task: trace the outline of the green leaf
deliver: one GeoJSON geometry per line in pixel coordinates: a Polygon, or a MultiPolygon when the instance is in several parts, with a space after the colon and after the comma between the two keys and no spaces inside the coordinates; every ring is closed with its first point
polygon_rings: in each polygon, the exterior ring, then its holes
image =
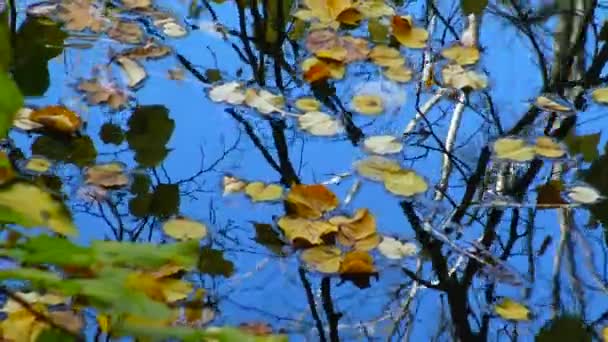
{"type": "Polygon", "coordinates": [[[196,240],[182,242],[162,245],[111,241],[96,241],[92,243],[92,248],[98,255],[101,261],[115,265],[135,267],[141,267],[151,269],[155,269],[168,263],[172,263],[187,268],[194,268],[197,264],[199,244],[196,240]]]}
{"type": "Polygon", "coordinates": [[[14,223],[27,227],[46,227],[57,233],[73,236],[77,234],[77,230],[72,221],[71,216],[64,204],[60,200],[56,199],[49,193],[32,184],[21,182],[17,182],[0,189],[0,210],[11,211],[15,216],[20,218],[14,223]]]}
{"type": "Polygon", "coordinates": [[[280,238],[278,232],[273,229],[272,225],[268,224],[260,223],[254,223],[254,227],[256,232],[255,241],[269,249],[272,252],[278,255],[284,255],[282,248],[286,245],[280,238]]]}
{"type": "Polygon", "coordinates": [[[371,41],[375,43],[387,43],[389,40],[389,27],[381,22],[377,19],[370,19],[368,23],[368,29],[371,41]]]}
{"type": "Polygon", "coordinates": [[[234,264],[230,261],[224,259],[223,255],[223,251],[217,250],[207,247],[206,247],[201,250],[200,255],[199,271],[206,274],[213,276],[219,276],[230,277],[234,272],[234,264]]]}
{"type": "Polygon", "coordinates": [[[62,138],[54,136],[39,136],[33,143],[31,149],[33,154],[43,156],[51,160],[72,163],[80,167],[89,165],[94,163],[97,156],[97,152],[94,144],[89,136],[84,136],[68,138],[62,138]]]}
{"type": "Polygon", "coordinates": [[[14,75],[15,80],[19,87],[26,96],[43,96],[50,84],[50,78],[48,68],[48,61],[62,53],[67,34],[61,30],[60,24],[46,19],[30,17],[28,16],[20,27],[16,35],[15,50],[15,58],[13,62],[14,75]]]}
{"type": "Polygon", "coordinates": [[[464,14],[481,14],[488,4],[488,0],[461,0],[461,9],[464,14]]]}
{"type": "Polygon", "coordinates": [[[134,150],[135,154],[135,159],[140,165],[148,167],[154,167],[164,160],[168,154],[169,150],[165,146],[171,138],[175,125],[174,120],[169,118],[169,111],[166,107],[159,105],[139,106],[133,113],[128,121],[128,125],[129,129],[126,134],[126,138],[130,148],[134,150]]]}
{"type": "Polygon", "coordinates": [[[8,10],[0,14],[0,73],[8,71],[10,66],[12,53],[10,37],[10,30],[9,25],[8,10]]]}
{"type": "Polygon", "coordinates": [[[93,265],[96,260],[94,253],[91,249],[78,246],[64,238],[57,237],[53,237],[46,235],[40,235],[32,238],[19,247],[26,253],[19,259],[23,262],[38,264],[53,264],[61,266],[72,266],[87,267],[93,265]]]}
{"type": "Polygon", "coordinates": [[[17,269],[0,270],[0,280],[19,280],[31,282],[35,287],[44,288],[52,287],[58,290],[63,287],[63,279],[53,272],[46,271],[34,268],[15,268],[17,269]]]}
{"type": "Polygon", "coordinates": [[[23,97],[15,82],[4,72],[0,72],[0,138],[5,138],[7,135],[9,130],[12,126],[14,117],[18,110],[22,108],[24,103],[23,97]]]}
{"type": "Polygon", "coordinates": [[[75,336],[71,335],[66,332],[62,330],[56,329],[44,329],[37,338],[35,342],[73,342],[77,341],[75,336]]]}
{"type": "Polygon", "coordinates": [[[126,280],[131,271],[115,268],[107,268],[98,273],[98,277],[91,279],[84,279],[70,280],[66,282],[76,284],[80,289],[78,295],[87,297],[96,307],[109,310],[114,314],[132,314],[143,318],[156,319],[168,319],[172,312],[170,308],[164,304],[151,299],[145,294],[140,292],[136,292],[126,287],[126,280]]]}
{"type": "Polygon", "coordinates": [[[583,136],[568,135],[565,140],[567,146],[570,154],[574,155],[581,154],[585,162],[592,162],[599,157],[598,148],[601,136],[601,133],[594,133],[596,134],[582,135],[583,136]]]}
{"type": "Polygon", "coordinates": [[[104,123],[100,129],[99,135],[101,140],[106,144],[112,144],[117,146],[121,145],[124,140],[124,133],[119,125],[111,123],[104,123]]]}
{"type": "Polygon", "coordinates": [[[552,320],[543,326],[535,338],[535,342],[549,342],[572,341],[589,342],[593,340],[593,336],[589,327],[587,327],[583,320],[579,317],[572,315],[563,315],[552,320]]]}

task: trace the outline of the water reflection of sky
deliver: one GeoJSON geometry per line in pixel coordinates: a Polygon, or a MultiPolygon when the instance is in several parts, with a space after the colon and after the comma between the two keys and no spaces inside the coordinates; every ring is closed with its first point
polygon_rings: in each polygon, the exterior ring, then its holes
{"type": "MultiPolygon", "coordinates": [[[[268,164],[246,135],[241,133],[238,147],[213,170],[198,177],[196,183],[184,183],[179,190],[190,193],[181,198],[180,214],[209,223],[215,248],[225,250],[224,256],[235,264],[236,272],[230,279],[201,278],[201,285],[218,298],[220,312],[214,324],[232,324],[262,320],[313,339],[314,327],[295,257],[279,258],[255,242],[252,222],[270,223],[273,217],[282,216],[281,205],[252,204],[242,196],[221,197],[221,177],[225,171],[244,179],[278,182],[281,178],[268,164]]],[[[236,140],[242,127],[224,111],[225,107],[211,102],[206,96],[204,86],[189,76],[183,82],[167,80],[166,70],[178,64],[174,58],[144,63],[151,76],[136,94],[140,105],[160,104],[168,108],[176,126],[169,143],[170,153],[158,170],[160,179],[168,183],[189,178],[200,170],[204,150],[204,168],[222,155],[236,140]]],[[[482,67],[489,72],[492,96],[504,127],[510,127],[526,109],[529,101],[537,95],[541,85],[534,55],[528,43],[506,23],[487,16],[480,41],[484,49],[482,67]]],[[[332,293],[336,309],[346,315],[340,320],[341,335],[345,340],[363,334],[362,326],[372,336],[386,336],[391,323],[390,313],[396,314],[400,303],[407,294],[407,288],[397,293],[397,288],[407,280],[397,265],[378,256],[379,281],[372,281],[372,287],[361,291],[348,282],[336,287],[337,279],[332,280],[332,293]]],[[[345,139],[328,140],[313,137],[288,129],[286,133],[291,161],[305,184],[327,180],[334,174],[349,171],[353,162],[364,155],[345,139]]],[[[106,50],[113,42],[101,41],[95,49],[71,49],[51,62],[51,87],[43,98],[28,100],[33,104],[73,103],[75,95],[70,85],[80,77],[88,76],[95,62],[105,59],[106,50]]],[[[520,334],[530,336],[550,315],[552,265],[559,235],[555,211],[540,211],[536,219],[535,247],[539,245],[547,234],[554,236],[553,243],[537,263],[537,275],[532,298],[526,302],[542,320],[520,324],[520,334]]],[[[251,70],[242,62],[229,44],[205,32],[194,31],[186,38],[166,42],[202,69],[218,67],[226,80],[236,79],[237,68],[243,68],[246,80],[251,70]]],[[[365,182],[358,194],[345,210],[367,207],[376,217],[381,233],[412,239],[414,235],[395,198],[388,195],[381,185],[365,182]]],[[[102,124],[110,121],[125,128],[129,112],[110,114],[98,106],[87,110],[87,133],[92,137],[98,150],[98,161],[122,160],[132,169],[137,166],[125,142],[119,147],[104,144],[97,135],[102,124]]],[[[413,340],[425,340],[436,332],[438,319],[443,309],[437,291],[422,289],[413,305],[416,309],[413,340]]],[[[414,115],[415,85],[405,86],[406,103],[400,111],[380,118],[363,130],[367,133],[398,133],[414,115]]],[[[477,114],[467,110],[458,137],[474,136],[456,155],[474,167],[479,150],[490,137],[476,132],[481,120],[477,114]]],[[[75,213],[76,224],[81,228],[80,243],[106,238],[110,233],[102,220],[86,213],[75,213]]],[[[408,164],[435,184],[439,179],[440,157],[436,155],[408,164]]],[[[601,292],[586,291],[587,317],[591,321],[608,308],[608,303],[601,292]]],[[[65,192],[74,196],[81,182],[78,169],[66,164],[57,170],[65,180],[65,192]]],[[[338,96],[348,99],[358,83],[380,76],[377,69],[370,68],[371,75],[349,77],[338,86],[338,96]]],[[[269,124],[247,111],[246,116],[273,152],[269,124]]],[[[588,217],[585,211],[575,215],[580,228],[599,251],[603,249],[601,230],[589,231],[581,227],[588,217]]],[[[236,9],[232,3],[215,6],[222,23],[235,28],[236,9]]],[[[524,296],[521,287],[499,286],[495,294],[520,299],[524,296]]],[[[442,216],[448,213],[431,202],[431,192],[420,200],[422,213],[430,214],[436,208],[442,216]]],[[[595,133],[607,123],[601,118],[581,125],[577,129],[582,133],[595,133]]],[[[321,313],[320,277],[309,273],[318,308],[321,313]]],[[[526,255],[509,259],[509,265],[525,274],[527,266],[526,255]]],[[[352,178],[332,188],[342,200],[352,183],[352,178]]],[[[479,236],[480,226],[473,226],[464,230],[464,240],[472,241],[479,236]]],[[[27,151],[30,141],[26,134],[14,133],[17,143],[27,151]]],[[[604,109],[592,104],[580,117],[595,117],[604,109]]],[[[472,303],[484,303],[482,288],[470,292],[472,303]]],[[[419,67],[420,55],[412,52],[410,61],[415,68],[419,67]]],[[[445,136],[449,120],[445,120],[437,131],[439,136],[445,136]]],[[[500,230],[507,231],[509,215],[505,215],[500,230]]],[[[452,196],[459,199],[463,187],[452,189],[452,196]]],[[[605,264],[602,253],[597,253],[597,267],[605,264]]],[[[577,258],[576,269],[585,270],[584,261],[577,258]]],[[[497,319],[492,328],[496,331],[505,323],[497,319]]],[[[184,6],[174,5],[177,14],[184,15],[184,6]]],[[[307,92],[300,89],[293,89],[293,98],[307,92]]],[[[409,269],[416,269],[414,260],[404,263],[409,269]]],[[[414,148],[406,149],[405,156],[416,154],[414,148]]],[[[461,180],[454,178],[451,185],[463,186],[461,180]]],[[[483,304],[475,311],[492,309],[483,304]]],[[[362,124],[370,120],[357,118],[356,122],[362,124]]],[[[153,240],[158,241],[161,235],[155,232],[153,240]]],[[[425,267],[425,274],[430,275],[430,267],[425,267]]],[[[572,296],[564,295],[567,304],[572,296]]],[[[607,141],[603,135],[600,147],[607,141]]],[[[523,242],[516,249],[523,250],[523,242]]]]}

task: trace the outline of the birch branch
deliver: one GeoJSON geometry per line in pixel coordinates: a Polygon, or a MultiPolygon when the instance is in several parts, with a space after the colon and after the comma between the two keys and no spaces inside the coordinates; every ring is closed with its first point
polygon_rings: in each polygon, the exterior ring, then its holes
{"type": "Polygon", "coordinates": [[[457,134],[465,107],[466,96],[462,91],[458,98],[458,100],[453,113],[445,144],[445,149],[443,157],[442,172],[441,178],[435,193],[435,200],[442,200],[447,189],[452,168],[452,163],[450,155],[453,151],[455,144],[457,134]]]}
{"type": "Polygon", "coordinates": [[[447,93],[446,89],[442,88],[437,91],[431,98],[429,98],[417,112],[415,116],[408,124],[406,128],[403,133],[404,136],[411,134],[415,130],[416,126],[421,119],[431,110],[434,105],[438,103],[443,96],[447,93]]]}

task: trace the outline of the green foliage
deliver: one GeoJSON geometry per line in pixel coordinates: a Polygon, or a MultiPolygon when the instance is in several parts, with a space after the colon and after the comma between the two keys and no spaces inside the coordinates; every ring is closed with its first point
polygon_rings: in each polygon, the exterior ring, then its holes
{"type": "Polygon", "coordinates": [[[23,97],[20,91],[11,77],[4,72],[0,71],[0,138],[6,137],[8,131],[12,125],[13,119],[16,113],[23,105],[23,97]]]}
{"type": "Polygon", "coordinates": [[[44,94],[48,88],[50,84],[48,65],[49,60],[61,54],[67,34],[61,30],[60,24],[47,20],[28,17],[20,27],[16,35],[14,48],[15,56],[13,63],[14,75],[15,80],[22,92],[27,96],[40,96],[44,94]]]}
{"type": "Polygon", "coordinates": [[[89,136],[84,136],[69,138],[46,135],[37,138],[33,143],[31,148],[33,154],[41,155],[51,160],[72,163],[78,166],[87,166],[93,164],[97,156],[97,152],[93,142],[89,136]]]}
{"type": "Polygon", "coordinates": [[[157,165],[165,159],[169,151],[165,146],[168,142],[173,132],[175,125],[174,120],[169,118],[169,111],[166,107],[158,105],[140,106],[133,113],[128,121],[128,125],[129,129],[126,134],[126,138],[130,148],[134,150],[135,154],[135,160],[142,166],[149,167],[153,167],[157,165]]]}
{"type": "Polygon", "coordinates": [[[579,316],[568,315],[563,315],[552,320],[543,326],[535,338],[535,342],[571,342],[569,341],[585,342],[593,340],[593,336],[589,329],[579,316]]]}
{"type": "Polygon", "coordinates": [[[464,14],[481,14],[488,4],[488,0],[461,0],[461,9],[464,14]]]}
{"type": "Polygon", "coordinates": [[[200,255],[200,259],[199,263],[198,268],[202,273],[207,274],[213,276],[219,276],[230,277],[234,272],[234,264],[230,261],[224,259],[223,255],[223,251],[215,250],[211,248],[206,247],[201,250],[200,255]]]}
{"type": "Polygon", "coordinates": [[[106,144],[121,145],[125,138],[124,133],[120,126],[110,123],[104,123],[100,129],[99,136],[102,141],[106,144]]]}
{"type": "Polygon", "coordinates": [[[599,157],[598,146],[600,141],[601,133],[596,133],[594,134],[582,135],[580,136],[570,135],[564,140],[567,145],[570,153],[573,155],[582,154],[584,162],[592,162],[599,157]]]}

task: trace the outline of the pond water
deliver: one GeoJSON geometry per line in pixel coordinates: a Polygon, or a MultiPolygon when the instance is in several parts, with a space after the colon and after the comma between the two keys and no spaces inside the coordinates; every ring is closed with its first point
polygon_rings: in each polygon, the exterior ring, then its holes
{"type": "MultiPolygon", "coordinates": [[[[387,32],[398,29],[388,13],[372,20],[385,29],[384,40],[400,50],[413,74],[410,82],[398,83],[384,76],[380,67],[365,58],[347,65],[344,77],[310,84],[300,64],[312,54],[305,44],[312,25],[292,17],[299,5],[292,1],[161,1],[129,11],[124,6],[137,1],[93,1],[102,20],[124,20],[139,25],[134,44],[125,43],[133,33],[68,29],[53,8],[47,18],[26,13],[42,7],[29,0],[18,0],[16,34],[13,40],[14,75],[29,108],[62,105],[80,115],[85,125],[72,137],[13,128],[8,153],[17,166],[36,156],[53,163],[46,172],[23,171],[37,184],[63,197],[79,233],[72,241],[87,247],[99,239],[161,244],[173,242],[163,229],[163,223],[178,216],[206,224],[207,234],[201,241],[200,267],[183,278],[204,290],[206,318],[200,327],[261,323],[295,341],[376,340],[532,340],[541,331],[557,334],[550,323],[573,327],[575,339],[600,338],[608,316],[606,240],[604,230],[606,203],[589,197],[608,189],[604,106],[593,101],[591,92],[602,85],[601,73],[583,87],[561,85],[582,77],[574,71],[557,82],[551,73],[557,67],[553,32],[561,26],[559,14],[533,24],[521,21],[523,12],[533,17],[541,3],[491,1],[484,11],[477,43],[482,58],[465,68],[486,75],[487,86],[463,92],[448,84],[441,71],[449,62],[440,53],[463,35],[468,21],[457,3],[438,2],[429,10],[424,2],[373,1],[401,15],[412,15],[414,25],[429,30],[428,49],[403,46],[387,32]],[[362,256],[354,276],[341,271],[322,272],[301,260],[304,247],[289,239],[277,222],[287,214],[282,200],[256,202],[242,191],[225,195],[226,176],[250,183],[279,184],[286,195],[295,184],[325,184],[341,204],[323,218],[339,215],[350,217],[365,207],[374,218],[379,239],[395,238],[418,250],[393,259],[375,245],[364,252],[373,258],[373,273],[362,256]],[[363,142],[374,135],[391,135],[403,149],[386,157],[420,176],[429,189],[401,197],[357,171],[356,165],[372,154],[363,142]],[[213,89],[236,80],[242,89],[265,89],[284,98],[283,110],[262,115],[255,105],[237,105],[211,100],[213,89]],[[302,97],[316,97],[322,104],[321,110],[347,129],[327,137],[300,129],[296,101],[302,97]],[[116,55],[149,41],[171,48],[163,58],[136,59],[148,76],[132,88],[116,55]],[[121,108],[92,104],[78,85],[94,77],[105,79],[130,97],[121,108]],[[87,183],[86,168],[109,162],[121,162],[129,179],[126,185],[109,189],[87,183]],[[530,158],[522,157],[522,146],[506,148],[513,158],[503,157],[494,142],[511,135],[533,146],[537,136],[552,135],[560,158],[551,158],[533,147],[530,158]],[[444,180],[446,141],[459,101],[466,101],[449,159],[452,169],[442,195],[436,195],[444,180]],[[361,115],[350,103],[359,94],[370,94],[383,101],[382,115],[361,115]],[[402,134],[417,112],[440,88],[447,92],[417,125],[414,134],[402,134]],[[183,36],[153,21],[152,7],[161,10],[185,31],[183,36]],[[506,301],[530,311],[527,318],[509,319],[496,306],[506,301]],[[424,55],[434,58],[434,84],[423,85],[424,55]],[[566,195],[576,186],[587,192],[579,198],[566,195]],[[551,104],[533,106],[544,93],[551,104]],[[532,112],[535,119],[526,123],[521,119],[532,112]],[[574,108],[564,115],[557,105],[574,108]],[[543,67],[551,80],[543,80],[543,67]]],[[[601,29],[606,10],[599,5],[592,12],[582,50],[582,76],[596,61],[605,45],[592,34],[601,29]]],[[[337,29],[338,34],[361,37],[373,48],[370,19],[364,18],[360,24],[337,29]]],[[[83,330],[87,340],[104,339],[97,320],[91,315],[83,330]]],[[[49,1],[50,7],[74,3],[92,4],[88,1],[49,1]]],[[[339,247],[343,254],[356,248],[338,243],[339,247]]],[[[415,187],[408,177],[407,192],[415,187]]]]}

